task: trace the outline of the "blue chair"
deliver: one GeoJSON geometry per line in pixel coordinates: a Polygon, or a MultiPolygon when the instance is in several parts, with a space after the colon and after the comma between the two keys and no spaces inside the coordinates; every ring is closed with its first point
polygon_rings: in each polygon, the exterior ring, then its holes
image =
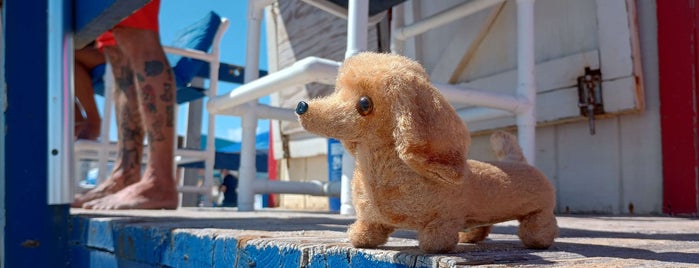
{"type": "MultiPolygon", "coordinates": [[[[229,25],[229,21],[211,11],[203,18],[180,31],[174,41],[164,47],[176,78],[177,92],[177,103],[180,104],[199,99],[205,96],[212,97],[217,95],[220,70],[220,42],[223,35],[229,25]],[[191,85],[195,76],[210,80],[208,88],[191,85]]],[[[94,92],[105,97],[102,115],[104,119],[101,128],[101,136],[99,141],[78,140],[75,144],[76,159],[97,160],[99,169],[97,183],[103,180],[107,174],[107,161],[116,157],[116,145],[109,140],[111,114],[113,109],[112,93],[114,89],[114,83],[110,68],[107,64],[92,70],[94,92]]],[[[179,149],[175,150],[177,164],[204,160],[205,166],[205,184],[201,187],[180,187],[182,192],[196,192],[210,195],[210,187],[213,182],[213,171],[215,156],[214,135],[207,135],[207,146],[203,150],[179,149]]],[[[226,81],[242,83],[242,67],[227,64],[223,71],[226,81]]],[[[208,127],[209,133],[214,133],[215,119],[214,114],[208,114],[208,127]]]]}

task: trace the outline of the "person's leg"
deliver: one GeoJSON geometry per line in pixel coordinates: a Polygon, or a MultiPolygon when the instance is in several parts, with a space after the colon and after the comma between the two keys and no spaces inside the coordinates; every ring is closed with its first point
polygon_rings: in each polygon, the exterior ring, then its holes
{"type": "Polygon", "coordinates": [[[98,209],[173,209],[177,207],[178,199],[174,177],[174,134],[175,84],[172,71],[167,61],[157,33],[153,31],[126,27],[118,27],[113,30],[119,48],[128,58],[134,73],[140,109],[135,111],[140,111],[148,139],[149,156],[143,176],[137,183],[132,184],[115,194],[86,203],[84,207],[98,209]]]}
{"type": "Polygon", "coordinates": [[[75,51],[75,95],[77,99],[76,106],[76,130],[75,134],[78,138],[83,139],[96,140],[100,134],[101,119],[94,97],[94,93],[90,71],[98,65],[105,63],[104,55],[96,48],[88,47],[75,51]]]}
{"type": "Polygon", "coordinates": [[[118,155],[111,176],[95,188],[89,191],[85,194],[76,196],[72,206],[77,207],[85,206],[89,207],[86,202],[101,198],[115,193],[121,190],[127,186],[136,182],[140,179],[141,161],[143,146],[144,134],[141,117],[138,111],[138,102],[133,71],[128,60],[118,48],[114,46],[104,47],[104,51],[108,58],[112,67],[112,72],[115,79],[116,87],[113,97],[115,105],[116,113],[118,136],[117,150],[118,155]]]}

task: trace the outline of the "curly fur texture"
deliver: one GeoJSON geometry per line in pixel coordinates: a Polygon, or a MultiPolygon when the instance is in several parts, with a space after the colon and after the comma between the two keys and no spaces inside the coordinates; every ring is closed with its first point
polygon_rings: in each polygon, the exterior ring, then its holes
{"type": "Polygon", "coordinates": [[[453,108],[431,84],[427,74],[420,64],[405,57],[389,54],[361,53],[346,60],[340,68],[334,94],[309,101],[298,117],[303,127],[311,132],[339,139],[355,158],[355,171],[352,183],[357,220],[348,229],[349,238],[354,247],[371,248],[384,244],[395,229],[414,229],[418,231],[419,248],[428,253],[447,252],[452,251],[458,242],[478,242],[484,240],[490,232],[492,224],[510,220],[519,220],[519,237],[525,246],[531,248],[549,248],[559,232],[553,211],[555,206],[555,190],[545,176],[538,169],[526,163],[514,136],[504,132],[495,133],[491,141],[501,162],[483,162],[467,159],[470,137],[468,130],[453,108]]]}

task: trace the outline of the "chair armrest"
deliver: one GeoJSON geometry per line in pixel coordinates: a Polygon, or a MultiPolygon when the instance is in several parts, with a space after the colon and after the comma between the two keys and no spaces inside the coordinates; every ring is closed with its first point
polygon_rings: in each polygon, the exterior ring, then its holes
{"type": "Polygon", "coordinates": [[[212,54],[207,53],[199,50],[184,48],[178,48],[167,46],[163,46],[165,52],[168,53],[180,55],[189,58],[206,61],[209,62],[216,60],[216,57],[212,54]]]}

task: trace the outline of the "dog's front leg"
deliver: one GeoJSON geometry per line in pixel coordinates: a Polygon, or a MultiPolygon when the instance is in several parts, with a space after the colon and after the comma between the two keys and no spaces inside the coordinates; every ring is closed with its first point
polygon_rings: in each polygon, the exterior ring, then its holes
{"type": "Polygon", "coordinates": [[[378,223],[366,221],[359,219],[349,227],[348,232],[349,240],[354,247],[361,248],[374,248],[387,242],[389,235],[396,229],[393,227],[378,223]]]}
{"type": "Polygon", "coordinates": [[[459,236],[459,232],[462,227],[457,221],[445,221],[435,220],[418,230],[419,248],[428,253],[443,253],[448,252],[454,249],[458,242],[459,236]]]}

